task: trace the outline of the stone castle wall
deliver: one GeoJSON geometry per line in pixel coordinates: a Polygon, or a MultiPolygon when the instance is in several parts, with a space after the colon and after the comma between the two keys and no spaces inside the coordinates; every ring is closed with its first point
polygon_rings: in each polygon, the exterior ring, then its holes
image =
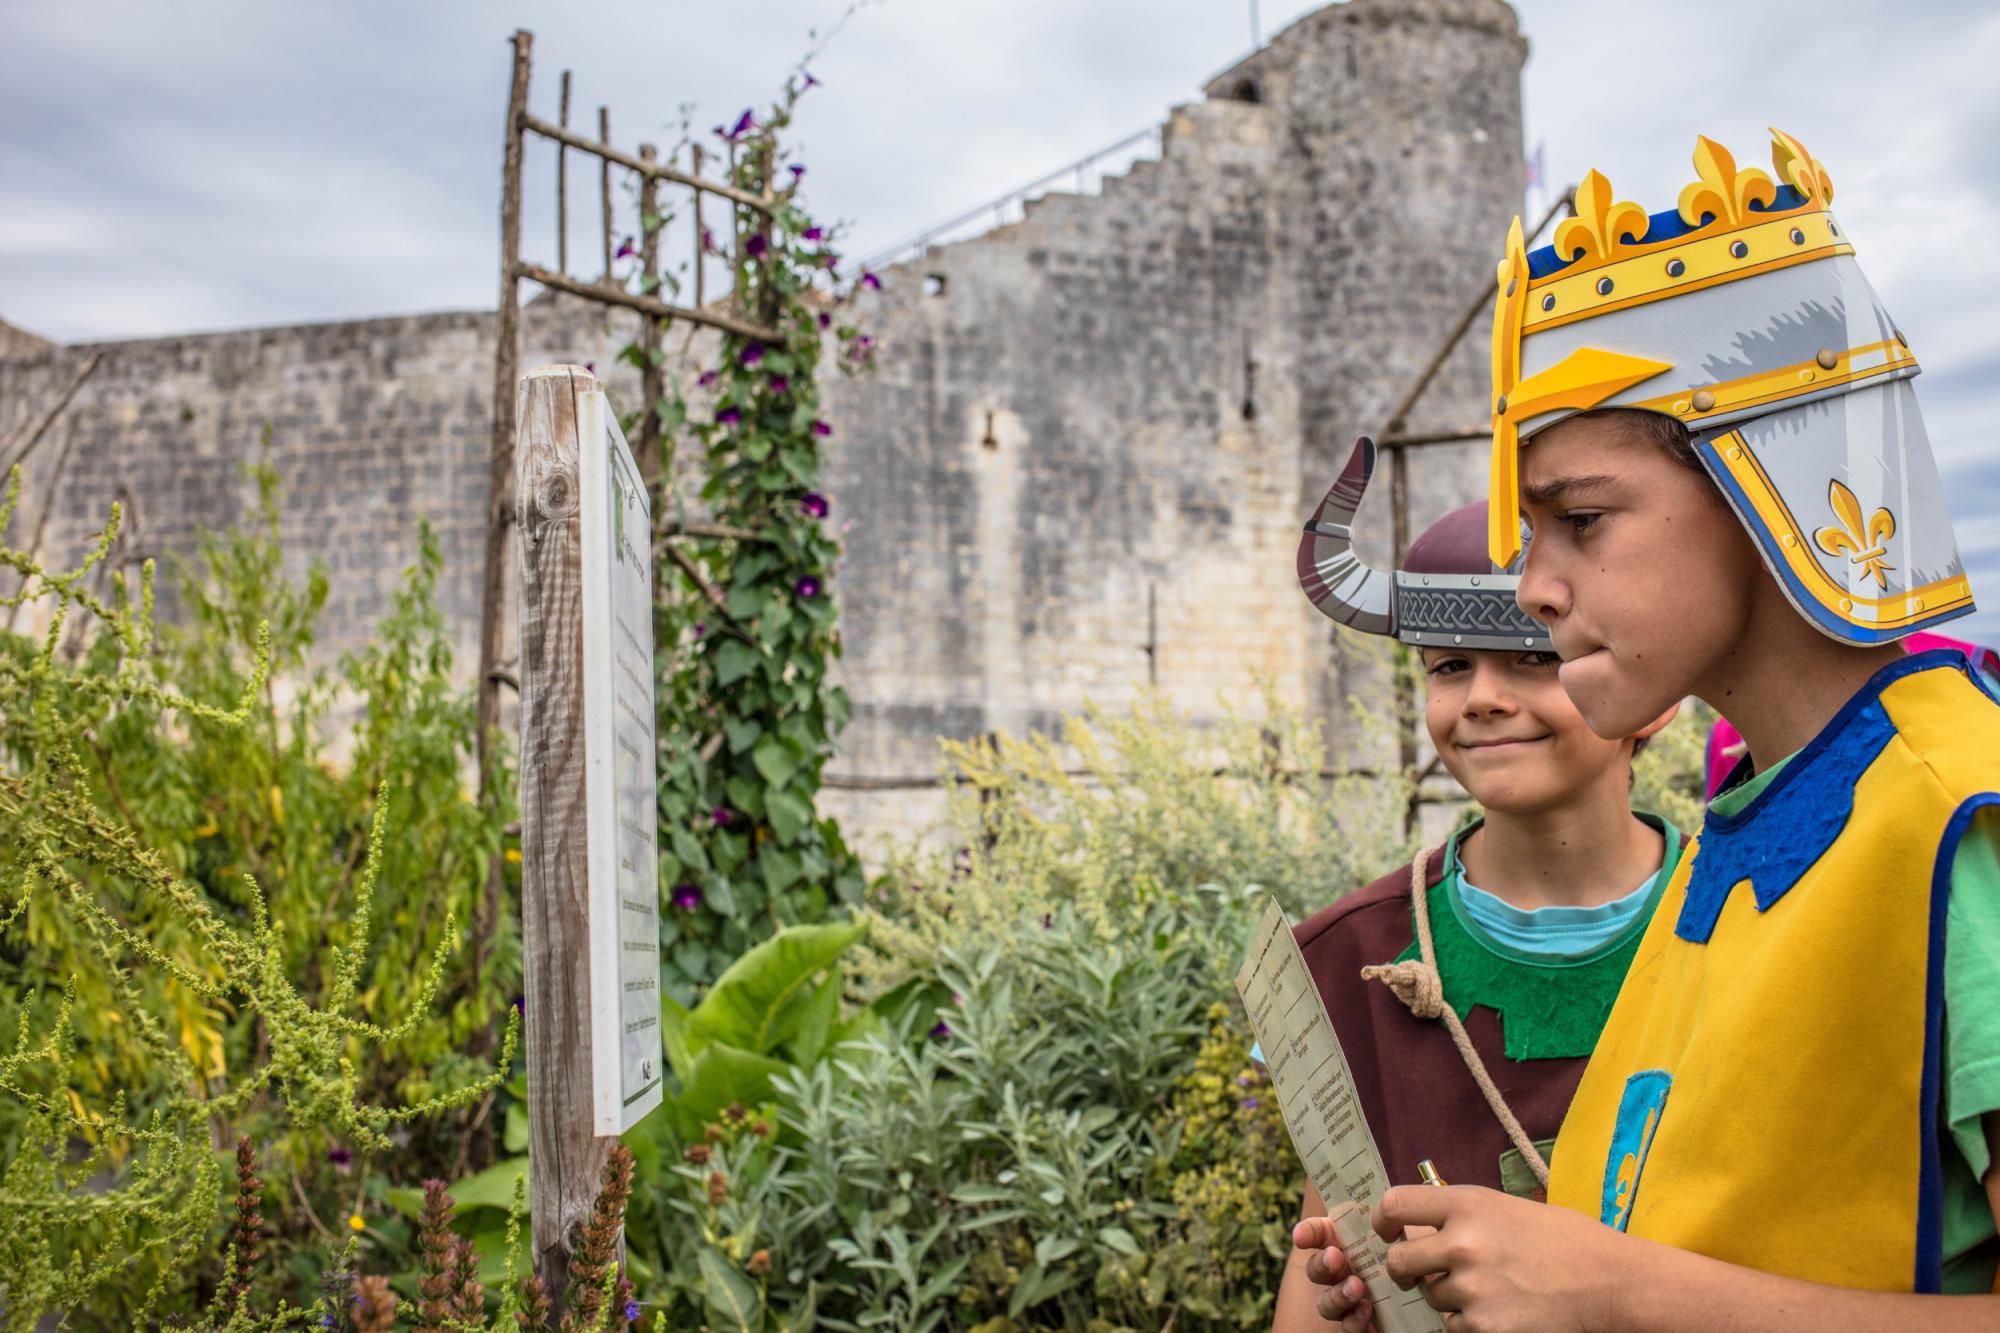
{"type": "MultiPolygon", "coordinates": [[[[1485,279],[1520,193],[1519,69],[1526,47],[1501,0],[1351,0],[1308,15],[1169,115],[1159,156],[1107,181],[1098,196],[1045,196],[1018,222],[891,270],[862,311],[882,350],[876,374],[825,379],[833,437],[824,484],[848,547],[836,580],[847,652],[839,673],[856,706],[832,771],[875,776],[933,773],[938,738],[1048,727],[1089,701],[1115,706],[1150,684],[1202,717],[1252,693],[1259,674],[1339,728],[1374,655],[1348,652],[1297,591],[1291,558],[1301,521],[1360,432],[1374,431],[1485,279]]],[[[58,561],[80,554],[116,498],[137,512],[133,551],[189,552],[199,529],[233,522],[251,493],[239,474],[269,425],[270,458],[284,475],[290,552],[324,561],[333,577],[322,647],[333,653],[364,640],[414,553],[420,516],[437,529],[447,568],[440,594],[468,672],[475,657],[494,335],[491,313],[465,312],[48,349],[0,358],[0,432],[42,409],[92,350],[106,354],[55,432],[75,431],[42,546],[58,561]]],[[[594,362],[607,373],[631,326],[579,301],[539,299],[524,314],[524,363],[594,362]]],[[[1484,419],[1482,328],[1447,366],[1408,427],[1455,427],[1484,419]]],[[[1480,493],[1480,449],[1447,447],[1419,453],[1411,470],[1414,524],[1480,493]]],[[[833,790],[822,801],[863,836],[920,829],[939,810],[935,792],[833,790]]],[[[1363,508],[1364,552],[1387,559],[1387,479],[1363,508]]],[[[51,437],[28,469],[31,515],[61,442],[51,437]]],[[[615,401],[636,397],[629,369],[608,373],[615,401]]]]}

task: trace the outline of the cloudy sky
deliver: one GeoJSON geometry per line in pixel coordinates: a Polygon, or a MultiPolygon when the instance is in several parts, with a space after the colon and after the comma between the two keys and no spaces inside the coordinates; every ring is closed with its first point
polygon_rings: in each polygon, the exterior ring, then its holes
{"type": "MultiPolygon", "coordinates": [[[[608,101],[617,140],[674,142],[685,103],[699,128],[765,98],[849,0],[607,0],[591,5],[485,0],[272,5],[265,0],[10,0],[0,81],[0,318],[65,342],[489,305],[496,291],[498,151],[513,28],[536,32],[535,110],[553,118],[557,70],[575,70],[577,120],[608,101]]],[[[2000,248],[1975,241],[2000,202],[2000,7],[1974,0],[1885,7],[1870,0],[1683,0],[1673,6],[1522,0],[1516,6],[1533,48],[1524,75],[1528,147],[1543,144],[1552,181],[1603,166],[1622,196],[1664,208],[1691,174],[1687,157],[1698,129],[1762,166],[1766,125],[1786,127],[1829,166],[1847,233],[1926,366],[1921,387],[1966,556],[1990,605],[1972,625],[2000,644],[2000,449],[1991,445],[2000,392],[2000,248]]],[[[849,253],[867,253],[1152,124],[1251,46],[1253,15],[1265,38],[1317,5],[1294,0],[870,0],[814,63],[823,84],[803,106],[796,134],[814,212],[850,221],[849,253]]],[[[526,248],[549,252],[544,207],[526,248]]]]}

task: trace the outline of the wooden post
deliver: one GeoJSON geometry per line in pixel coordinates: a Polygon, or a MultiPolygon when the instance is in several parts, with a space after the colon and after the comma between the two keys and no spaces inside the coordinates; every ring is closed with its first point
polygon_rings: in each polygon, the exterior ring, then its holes
{"type": "MultiPolygon", "coordinates": [[[[665,388],[661,367],[662,323],[657,317],[642,314],[640,346],[644,363],[641,370],[641,404],[634,450],[644,480],[655,501],[654,512],[659,513],[661,461],[660,420],[655,407],[665,388]]],[[[660,230],[656,220],[658,209],[658,178],[649,171],[641,175],[640,204],[642,291],[648,288],[644,279],[658,278],[660,230]]],[[[642,143],[638,149],[639,157],[649,168],[657,163],[657,149],[652,143],[642,143]]]]}
{"type": "MultiPolygon", "coordinates": [[[[557,207],[556,212],[557,234],[557,267],[560,272],[567,273],[567,182],[566,161],[568,145],[559,141],[557,147],[557,207]]],[[[559,125],[567,130],[569,112],[571,85],[571,72],[565,69],[560,77],[559,125]]]]}
{"type": "MultiPolygon", "coordinates": [[[[613,221],[611,175],[611,163],[608,158],[600,158],[600,195],[603,262],[603,283],[609,286],[613,280],[613,221]]],[[[598,118],[600,144],[608,151],[612,146],[608,107],[600,106],[598,118]]]]}
{"type": "MultiPolygon", "coordinates": [[[[488,765],[492,739],[499,722],[499,671],[509,534],[514,508],[512,494],[516,408],[515,387],[520,355],[518,284],[521,221],[523,122],[526,113],[531,65],[532,33],[520,29],[513,36],[513,64],[504,143],[501,218],[501,276],[496,326],[495,377],[489,450],[489,490],[483,572],[478,673],[476,754],[481,808],[491,799],[488,765]]],[[[487,942],[497,923],[501,891],[501,863],[496,855],[489,872],[479,920],[475,924],[470,959],[472,986],[477,989],[487,942]]]]}
{"type": "Polygon", "coordinates": [[[612,1140],[594,1135],[586,814],[578,397],[600,385],[588,371],[572,365],[538,369],[520,380],[521,443],[514,476],[520,559],[522,912],[533,1272],[541,1277],[560,1317],[573,1233],[588,1220],[612,1140]]]}
{"type": "MultiPolygon", "coordinates": [[[[704,277],[705,249],[702,210],[702,198],[704,191],[697,189],[693,191],[694,270],[693,275],[693,307],[698,310],[705,304],[704,277]]],[[[698,178],[702,175],[703,149],[698,143],[691,146],[692,173],[698,178]]]]}

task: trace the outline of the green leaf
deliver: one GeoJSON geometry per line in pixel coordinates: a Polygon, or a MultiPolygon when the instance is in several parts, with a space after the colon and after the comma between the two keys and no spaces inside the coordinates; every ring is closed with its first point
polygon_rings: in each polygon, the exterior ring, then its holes
{"type": "Polygon", "coordinates": [[[802,871],[799,857],[793,854],[767,847],[759,858],[759,866],[767,889],[775,899],[800,878],[802,871]]]}
{"type": "Polygon", "coordinates": [[[504,1121],[503,1149],[510,1154],[526,1153],[529,1139],[529,1126],[524,1104],[517,1102],[508,1107],[504,1121]]]}
{"type": "Polygon", "coordinates": [[[1140,1252],[1136,1240],[1128,1230],[1119,1226],[1107,1226],[1098,1230],[1097,1239],[1108,1248],[1125,1255],[1136,1256],[1140,1252]]]}
{"type": "Polygon", "coordinates": [[[1046,1267],[1053,1264],[1075,1252],[1080,1246],[1080,1242],[1071,1237],[1045,1236],[1036,1243],[1034,1254],[1038,1266],[1046,1267]]]}
{"type": "Polygon", "coordinates": [[[775,788],[783,788],[797,769],[799,764],[790,748],[775,737],[767,737],[752,751],[752,762],[762,776],[775,788]]]}
{"type": "Polygon", "coordinates": [[[698,1261],[702,1282],[704,1300],[711,1320],[719,1328],[744,1333],[754,1333],[759,1309],[756,1293],[746,1278],[709,1246],[702,1244],[698,1261]]]}
{"type": "Polygon", "coordinates": [[[788,927],[740,956],[721,976],[691,1015],[690,1029],[710,1041],[720,1041],[760,1055],[774,1051],[797,1031],[812,1000],[811,989],[817,976],[866,932],[859,922],[788,927]]]}
{"type": "Polygon", "coordinates": [[[799,832],[811,822],[813,815],[812,806],[798,796],[782,791],[772,791],[764,802],[774,831],[781,842],[788,844],[796,841],[799,832]]]}
{"type": "Polygon", "coordinates": [[[702,1125],[715,1119],[727,1107],[736,1102],[750,1107],[770,1100],[772,1077],[790,1072],[789,1064],[719,1042],[711,1042],[701,1049],[679,1094],[668,1102],[678,1131],[685,1138],[699,1138],[702,1125]]]}
{"type": "Polygon", "coordinates": [[[787,1045],[794,1062],[802,1068],[815,1065],[827,1048],[827,1041],[838,1015],[840,1003],[841,977],[836,973],[825,978],[816,989],[797,1030],[787,1045]]]}
{"type": "Polygon", "coordinates": [[[674,999],[663,991],[661,996],[663,1037],[667,1061],[676,1078],[684,1086],[691,1076],[693,1062],[699,1050],[699,1040],[689,1030],[689,1012],[674,999]]]}
{"type": "Polygon", "coordinates": [[[763,731],[762,721],[755,718],[742,719],[724,718],[723,725],[730,754],[740,754],[754,744],[763,731]]]}
{"type": "Polygon", "coordinates": [[[726,687],[740,680],[756,666],[758,655],[754,649],[734,637],[724,641],[718,649],[715,656],[716,679],[718,686],[726,687]]]}

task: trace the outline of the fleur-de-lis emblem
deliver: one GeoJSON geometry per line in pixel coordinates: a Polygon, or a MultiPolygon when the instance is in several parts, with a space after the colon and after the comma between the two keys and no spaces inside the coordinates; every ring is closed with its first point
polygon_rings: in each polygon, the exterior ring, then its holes
{"type": "Polygon", "coordinates": [[[1853,493],[1838,480],[1831,480],[1829,492],[1829,505],[1840,522],[1838,526],[1822,527],[1815,532],[1814,541],[1827,555],[1848,555],[1851,564],[1862,566],[1862,577],[1874,577],[1879,589],[1886,589],[1886,572],[1896,568],[1886,563],[1886,544],[1896,533],[1896,521],[1888,508],[1877,508],[1864,524],[1861,504],[1853,493]]]}
{"type": "Polygon", "coordinates": [[[1633,201],[1616,201],[1607,178],[1594,169],[1586,173],[1575,194],[1575,215],[1559,224],[1554,236],[1555,250],[1566,260],[1596,261],[1609,258],[1615,250],[1628,243],[1636,243],[1649,231],[1650,219],[1644,208],[1633,201]]]}
{"type": "Polygon", "coordinates": [[[1691,227],[1702,227],[1704,216],[1733,228],[1749,220],[1752,204],[1767,208],[1776,198],[1776,185],[1768,174],[1755,168],[1739,169],[1727,149],[1704,136],[1698,136],[1693,161],[1700,179],[1684,188],[1679,196],[1678,209],[1683,220],[1691,227]]]}
{"type": "Polygon", "coordinates": [[[1833,184],[1822,163],[1812,157],[1796,139],[1773,127],[1771,131],[1773,142],[1772,156],[1774,168],[1782,179],[1795,187],[1810,204],[1821,207],[1829,206],[1833,197],[1833,184]]]}

